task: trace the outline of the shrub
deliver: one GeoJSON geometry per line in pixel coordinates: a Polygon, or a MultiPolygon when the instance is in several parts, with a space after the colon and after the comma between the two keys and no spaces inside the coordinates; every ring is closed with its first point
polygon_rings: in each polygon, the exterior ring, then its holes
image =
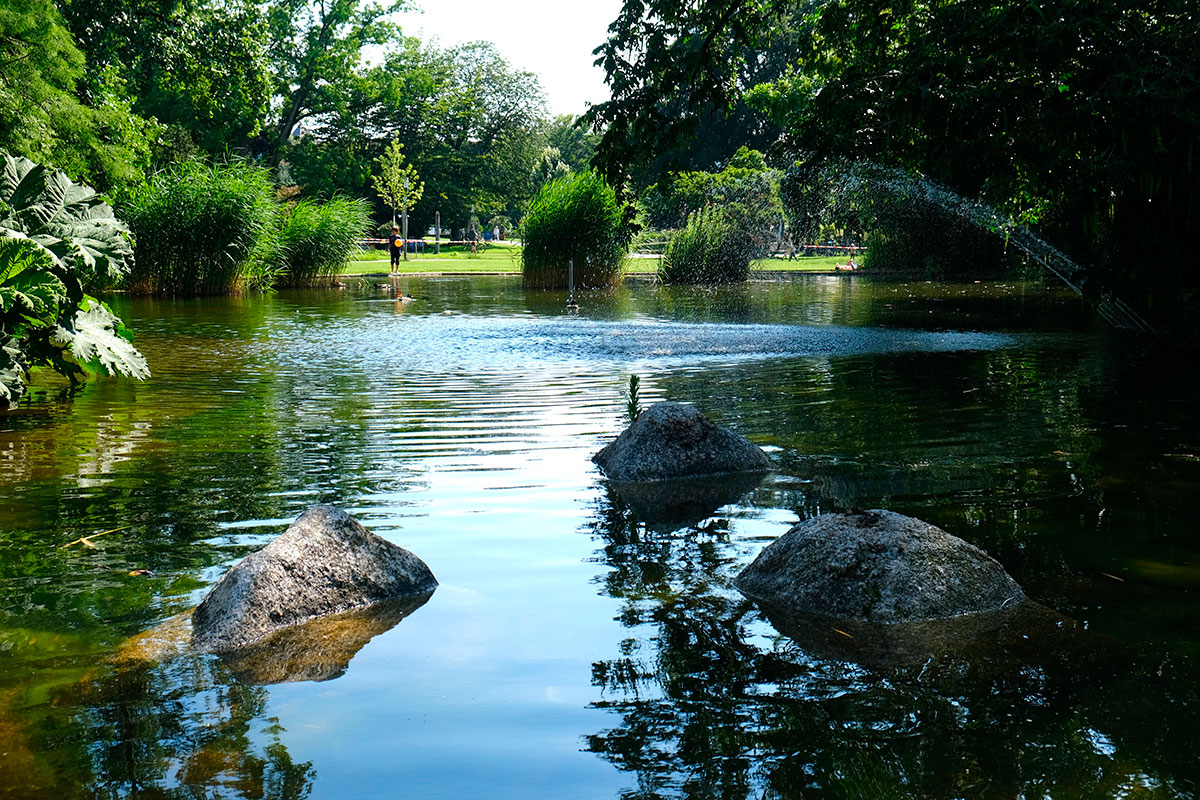
{"type": "Polygon", "coordinates": [[[555,180],[542,186],[530,205],[523,224],[523,275],[526,286],[545,288],[562,288],[568,285],[568,262],[573,260],[575,284],[582,288],[612,285],[619,280],[627,244],[622,239],[622,212],[613,190],[597,172],[589,171],[555,180]]]}
{"type": "Polygon", "coordinates": [[[665,283],[688,284],[715,284],[740,282],[748,279],[753,246],[744,231],[720,209],[710,207],[691,214],[685,228],[675,232],[667,246],[660,268],[660,279],[665,283]]]}
{"type": "Polygon", "coordinates": [[[145,360],[132,345],[127,328],[103,303],[85,293],[86,286],[107,284],[121,277],[128,268],[132,253],[126,238],[126,228],[90,187],[73,183],[64,173],[0,152],[0,409],[16,404],[25,392],[29,370],[45,365],[70,379],[73,388],[90,371],[144,378],[149,375],[145,360]]]}
{"type": "Polygon", "coordinates": [[[270,237],[277,215],[275,195],[267,170],[240,161],[211,165],[191,160],[158,175],[135,197],[126,214],[135,236],[136,265],[130,276],[131,292],[174,295],[229,294],[250,285],[268,284],[279,262],[277,247],[270,237]]]}
{"type": "Polygon", "coordinates": [[[361,200],[336,197],[320,204],[307,200],[300,200],[284,214],[280,231],[283,266],[276,280],[278,286],[311,286],[337,275],[359,249],[359,242],[370,228],[369,211],[366,203],[361,200]]]}

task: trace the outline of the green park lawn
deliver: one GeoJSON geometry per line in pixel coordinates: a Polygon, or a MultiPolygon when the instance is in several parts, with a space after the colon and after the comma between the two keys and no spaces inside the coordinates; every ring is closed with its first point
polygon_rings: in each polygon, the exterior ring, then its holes
{"type": "MultiPolygon", "coordinates": [[[[506,273],[519,274],[521,270],[521,250],[518,244],[510,243],[488,244],[473,254],[460,247],[443,247],[441,253],[434,254],[432,242],[423,253],[410,253],[407,260],[401,262],[399,273],[478,273],[483,274],[506,273]]],[[[798,258],[792,261],[778,258],[757,259],[752,264],[752,271],[817,272],[833,271],[837,263],[844,263],[845,257],[820,256],[798,258]]],[[[343,268],[342,275],[385,273],[389,272],[389,261],[385,250],[369,250],[361,253],[343,268]]],[[[625,272],[635,274],[652,274],[658,271],[658,258],[626,258],[625,272]]]]}

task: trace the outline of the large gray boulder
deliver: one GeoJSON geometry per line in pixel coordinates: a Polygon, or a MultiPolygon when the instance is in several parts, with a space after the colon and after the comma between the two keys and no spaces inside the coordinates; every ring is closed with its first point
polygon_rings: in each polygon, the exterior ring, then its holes
{"type": "Polygon", "coordinates": [[[889,625],[947,619],[1003,610],[1024,600],[1024,593],[998,562],[973,545],[923,521],[884,510],[821,515],[798,524],[766,548],[733,581],[740,591],[772,610],[889,625]]]}
{"type": "Polygon", "coordinates": [[[321,505],[309,508],[281,535],[264,548],[244,558],[223,576],[192,614],[192,648],[203,652],[226,653],[249,645],[280,630],[321,617],[362,608],[385,601],[409,598],[433,591],[438,583],[425,563],[408,551],[373,534],[339,508],[321,505]]]}
{"type": "Polygon", "coordinates": [[[769,472],[772,462],[761,449],[743,437],[712,422],[692,406],[674,402],[660,402],[649,407],[615,440],[598,452],[593,458],[611,481],[631,483],[689,478],[726,473],[769,472]]]}

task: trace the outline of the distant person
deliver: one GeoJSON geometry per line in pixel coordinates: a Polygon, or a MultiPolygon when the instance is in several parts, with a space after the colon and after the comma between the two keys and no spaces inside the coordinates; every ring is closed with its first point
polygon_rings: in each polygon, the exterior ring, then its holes
{"type": "Polygon", "coordinates": [[[400,234],[400,230],[397,226],[393,226],[391,234],[388,240],[390,259],[391,271],[397,271],[399,267],[402,255],[402,250],[404,246],[404,242],[400,234]]]}

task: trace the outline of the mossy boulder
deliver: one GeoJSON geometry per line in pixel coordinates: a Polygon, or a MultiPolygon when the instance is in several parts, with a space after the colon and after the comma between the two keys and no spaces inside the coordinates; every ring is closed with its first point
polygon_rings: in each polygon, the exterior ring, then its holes
{"type": "Polygon", "coordinates": [[[281,630],[319,618],[433,592],[438,583],[426,564],[412,553],[373,534],[339,508],[321,505],[307,509],[285,532],[261,550],[246,557],[223,576],[192,614],[192,647],[199,652],[227,653],[255,643],[281,630]]]}
{"type": "Polygon", "coordinates": [[[770,459],[761,449],[743,437],[714,423],[692,406],[675,402],[660,402],[649,407],[615,440],[592,457],[610,480],[620,483],[634,483],[680,479],[734,473],[767,473],[772,467],[770,459]]]}
{"type": "Polygon", "coordinates": [[[734,580],[738,590],[769,608],[789,613],[890,625],[941,620],[998,611],[1024,601],[1024,592],[1003,567],[984,551],[924,521],[884,510],[822,515],[800,523],[763,550],[734,580]]]}

